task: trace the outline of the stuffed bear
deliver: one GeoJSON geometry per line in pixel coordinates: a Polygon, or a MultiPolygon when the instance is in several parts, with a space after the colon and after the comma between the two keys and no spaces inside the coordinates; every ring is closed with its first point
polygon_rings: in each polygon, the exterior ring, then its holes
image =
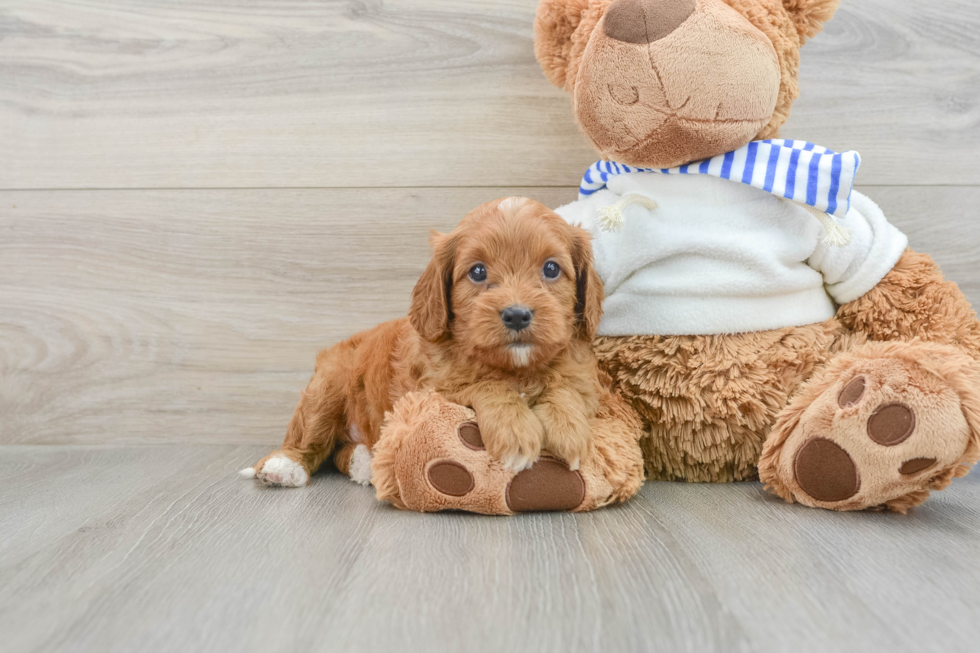
{"type": "MultiPolygon", "coordinates": [[[[834,15],[840,0],[541,0],[535,25],[535,52],[549,81],[570,93],[575,120],[602,159],[584,173],[578,200],[555,211],[589,230],[606,297],[595,348],[620,412],[626,407],[641,424],[643,457],[648,479],[723,482],[761,478],[768,490],[787,501],[834,510],[886,509],[902,513],[966,473],[980,455],[980,323],[962,293],[928,256],[914,252],[873,202],[852,188],[861,158],[854,152],[836,152],[809,142],[776,139],[796,97],[800,47],[834,15]]],[[[629,497],[639,486],[630,434],[607,435],[574,480],[560,461],[544,458],[530,483],[500,473],[496,463],[464,451],[462,428],[477,428],[472,414],[431,394],[406,396],[391,413],[373,463],[378,497],[413,510],[452,508],[509,514],[525,505],[548,509],[590,509],[629,497]],[[484,488],[462,498],[440,491],[425,475],[434,462],[455,460],[484,488]],[[514,506],[505,500],[514,486],[536,499],[514,506]]]]}
{"type": "Polygon", "coordinates": [[[836,11],[839,0],[541,0],[536,23],[536,54],[550,82],[571,93],[575,119],[603,160],[586,173],[578,201],[556,211],[593,232],[597,265],[607,293],[596,348],[602,366],[649,430],[642,446],[650,479],[721,482],[761,477],[768,489],[788,501],[837,510],[881,508],[902,512],[966,473],[980,456],[980,324],[964,296],[928,256],[914,252],[872,201],[850,188],[861,158],[803,142],[774,140],[796,97],[799,49],[836,11]]]}

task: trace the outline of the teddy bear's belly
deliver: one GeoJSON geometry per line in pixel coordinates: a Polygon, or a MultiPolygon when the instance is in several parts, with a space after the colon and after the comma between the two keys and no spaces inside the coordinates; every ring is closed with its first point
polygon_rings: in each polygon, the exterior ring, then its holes
{"type": "Polygon", "coordinates": [[[642,418],[648,435],[642,443],[649,480],[683,480],[703,482],[721,482],[755,479],[760,451],[777,415],[798,388],[830,354],[849,344],[845,331],[835,319],[818,324],[742,334],[703,336],[643,336],[599,337],[595,344],[600,365],[612,378],[616,391],[629,401],[642,418]]]}

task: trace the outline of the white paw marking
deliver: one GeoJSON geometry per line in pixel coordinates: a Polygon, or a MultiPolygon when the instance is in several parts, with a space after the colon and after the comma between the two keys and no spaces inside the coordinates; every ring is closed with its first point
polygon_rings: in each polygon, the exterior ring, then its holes
{"type": "Polygon", "coordinates": [[[256,474],[255,470],[251,467],[247,467],[238,471],[238,475],[243,478],[247,479],[251,479],[255,478],[256,474]]]}
{"type": "Polygon", "coordinates": [[[530,456],[514,455],[502,461],[504,467],[512,472],[517,473],[531,468],[536,461],[536,458],[531,458],[530,456]]]}
{"type": "Polygon", "coordinates": [[[282,455],[277,455],[267,460],[256,476],[259,480],[268,485],[278,485],[286,487],[300,487],[305,485],[310,477],[301,465],[282,455]]]}
{"type": "Polygon", "coordinates": [[[366,445],[361,444],[355,447],[350,463],[349,469],[349,473],[351,480],[359,484],[366,486],[370,485],[372,473],[372,456],[369,449],[366,445]]]}

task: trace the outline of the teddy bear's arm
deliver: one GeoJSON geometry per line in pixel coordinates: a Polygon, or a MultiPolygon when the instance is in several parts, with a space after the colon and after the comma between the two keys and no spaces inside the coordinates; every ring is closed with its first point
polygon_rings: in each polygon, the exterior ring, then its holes
{"type": "Polygon", "coordinates": [[[855,191],[853,195],[852,206],[840,224],[849,234],[849,242],[842,246],[824,241],[819,243],[807,263],[824,276],[826,290],[838,305],[844,304],[859,298],[873,288],[895,265],[908,245],[908,239],[903,233],[890,224],[882,211],[872,200],[855,191]]]}
{"type": "Polygon", "coordinates": [[[876,286],[859,298],[840,306],[836,317],[849,329],[867,334],[873,341],[906,340],[916,337],[929,341],[960,347],[976,360],[980,360],[980,323],[968,301],[956,284],[945,279],[937,264],[927,255],[906,249],[897,263],[876,286]]]}

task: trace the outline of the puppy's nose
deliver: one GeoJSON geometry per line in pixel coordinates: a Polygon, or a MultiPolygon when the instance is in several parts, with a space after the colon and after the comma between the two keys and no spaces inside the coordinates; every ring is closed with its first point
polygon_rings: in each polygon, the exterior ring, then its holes
{"type": "Polygon", "coordinates": [[[503,309],[500,313],[501,319],[507,328],[516,331],[521,331],[529,326],[533,317],[533,313],[529,308],[519,305],[515,305],[503,309]]]}
{"type": "Polygon", "coordinates": [[[677,29],[695,10],[695,0],[615,0],[608,8],[604,18],[604,31],[607,36],[618,41],[639,44],[651,43],[667,36],[677,29]]]}

